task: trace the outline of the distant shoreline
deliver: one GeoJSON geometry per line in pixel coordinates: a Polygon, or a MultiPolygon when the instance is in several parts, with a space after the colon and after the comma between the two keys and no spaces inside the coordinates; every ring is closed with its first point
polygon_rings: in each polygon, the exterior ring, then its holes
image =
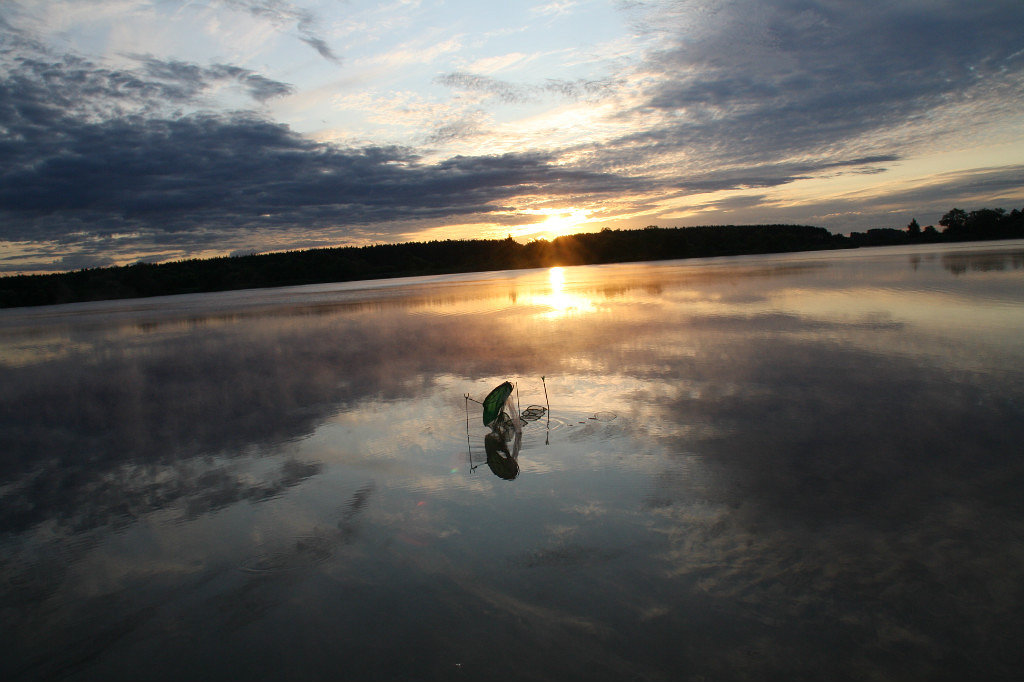
{"type": "Polygon", "coordinates": [[[605,230],[519,244],[510,237],[503,240],[450,240],[308,250],[152,264],[146,263],[50,274],[0,277],[0,308],[21,307],[336,282],[530,268],[827,250],[909,244],[946,243],[1024,238],[1024,214],[1015,210],[992,225],[950,226],[940,233],[930,226],[921,231],[914,221],[907,230],[879,229],[847,236],[834,234],[821,227],[798,225],[758,225],[669,228],[650,227],[634,230],[605,230]]]}

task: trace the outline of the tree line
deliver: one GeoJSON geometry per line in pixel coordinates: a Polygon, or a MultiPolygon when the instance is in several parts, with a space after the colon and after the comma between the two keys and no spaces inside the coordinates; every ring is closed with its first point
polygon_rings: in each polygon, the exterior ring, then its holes
{"type": "Polygon", "coordinates": [[[903,231],[891,228],[870,229],[866,233],[852,232],[849,238],[850,246],[869,246],[945,242],[978,241],[1001,239],[1024,238],[1024,212],[1017,208],[1009,212],[1001,208],[991,209],[987,208],[968,212],[958,208],[953,208],[938,221],[942,231],[931,225],[921,228],[915,217],[903,231]]]}
{"type": "Polygon", "coordinates": [[[742,225],[663,228],[652,226],[637,230],[604,229],[596,233],[584,233],[520,244],[510,237],[503,240],[451,240],[319,249],[205,259],[191,259],[158,264],[146,263],[42,275],[20,275],[0,278],[0,308],[86,301],[411,276],[572,265],[851,248],[866,246],[1013,238],[1024,238],[1024,214],[1020,210],[986,209],[969,212],[954,208],[940,219],[941,232],[932,225],[922,229],[914,219],[904,230],[882,228],[838,236],[821,227],[798,225],[742,225]]]}

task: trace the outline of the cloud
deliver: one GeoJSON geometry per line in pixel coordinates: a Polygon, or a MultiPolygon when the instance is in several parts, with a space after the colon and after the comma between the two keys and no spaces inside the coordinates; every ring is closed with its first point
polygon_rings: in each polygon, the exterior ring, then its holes
{"type": "Polygon", "coordinates": [[[680,186],[688,193],[699,193],[725,190],[775,187],[811,177],[815,173],[835,169],[853,169],[853,172],[874,172],[875,164],[895,161],[898,157],[891,155],[878,155],[878,156],[822,161],[811,163],[784,163],[769,165],[734,168],[723,171],[712,171],[680,178],[680,186]]]}
{"type": "Polygon", "coordinates": [[[277,26],[283,26],[294,25],[299,34],[299,39],[317,51],[320,56],[329,61],[340,64],[341,60],[334,52],[328,44],[318,33],[318,21],[316,16],[311,12],[285,0],[219,0],[224,5],[250,13],[254,17],[265,19],[277,26]]]}
{"type": "MultiPolygon", "coordinates": [[[[217,64],[210,66],[137,55],[138,69],[111,69],[72,55],[56,58],[40,55],[7,57],[8,71],[0,80],[0,123],[5,131],[0,192],[0,238],[82,244],[116,234],[131,234],[153,243],[186,235],[197,246],[245,229],[307,231],[328,226],[372,224],[502,211],[517,194],[603,193],[635,186],[634,180],[556,165],[552,156],[540,153],[454,158],[432,165],[420,163],[414,150],[396,147],[343,148],[316,142],[251,112],[217,113],[194,111],[205,93],[217,84],[237,84],[258,101],[290,92],[290,86],[236,66],[217,64]]],[[[466,132],[473,119],[464,119],[438,131],[438,139],[466,132]]]]}
{"type": "MultiPolygon", "coordinates": [[[[337,96],[361,105],[340,110],[356,127],[323,121],[359,146],[326,145],[297,133],[325,114],[303,113],[292,126],[237,107],[264,105],[296,91],[293,85],[241,66],[143,54],[117,55],[120,64],[45,51],[32,35],[0,19],[0,125],[4,126],[0,180],[0,238],[87,249],[109,234],[132,234],[154,254],[185,248],[184,255],[222,248],[288,248],[300,244],[343,243],[358,230],[376,241],[404,237],[454,223],[494,222],[523,205],[523,198],[586,205],[617,227],[646,225],[687,210],[685,197],[710,193],[760,191],[766,203],[702,197],[704,211],[730,208],[730,220],[815,222],[815,217],[868,210],[867,197],[833,192],[835,207],[792,201],[786,209],[771,190],[809,179],[885,173],[899,162],[942,151],[972,136],[989,144],[1011,138],[1024,78],[1024,54],[1016,44],[1024,9],[1018,2],[920,4],[868,2],[865,6],[740,0],[728,4],[672,1],[618,3],[633,29],[629,50],[571,65],[548,61],[573,50],[536,52],[523,45],[465,55],[472,34],[426,27],[437,40],[408,42],[352,63],[379,67],[447,59],[440,76],[403,72],[401,90],[346,84],[337,96]],[[529,62],[538,75],[517,81],[493,77],[500,69],[529,62]],[[447,99],[417,88],[431,84],[449,89],[447,99]],[[383,139],[432,148],[392,146],[383,139]]],[[[318,16],[290,1],[220,0],[217,11],[245,12],[268,25],[294,33],[332,59],[318,16]]],[[[1004,197],[1019,195],[1008,172],[994,170],[1006,185],[1004,197]]],[[[538,9],[567,9],[570,3],[538,4],[538,9]]],[[[116,247],[126,253],[132,242],[120,240],[116,247]]]]}
{"type": "Polygon", "coordinates": [[[560,16],[570,14],[575,6],[579,4],[576,0],[553,0],[544,4],[531,8],[530,12],[535,15],[542,16],[560,16]]]}
{"type": "Polygon", "coordinates": [[[150,56],[139,56],[135,58],[142,63],[147,76],[160,82],[177,84],[181,90],[176,99],[184,101],[192,99],[218,82],[236,82],[242,86],[253,99],[263,102],[272,98],[291,94],[295,91],[291,85],[267,78],[250,70],[231,65],[215,64],[209,67],[202,67],[191,63],[174,60],[163,60],[150,56]]]}
{"type": "Polygon", "coordinates": [[[427,139],[427,143],[443,143],[476,135],[481,133],[483,129],[482,125],[484,117],[481,111],[473,112],[454,120],[444,122],[436,127],[434,131],[427,139]]]}
{"type": "Polygon", "coordinates": [[[1019,208],[1024,206],[1024,189],[1020,180],[1024,175],[1024,165],[1002,167],[967,169],[939,174],[901,185],[884,185],[864,191],[854,196],[832,197],[825,201],[807,202],[801,204],[799,209],[820,217],[819,222],[828,222],[834,231],[860,231],[876,227],[901,227],[913,217],[917,218],[921,225],[936,224],[941,216],[955,205],[971,210],[987,207],[1019,208]]]}
{"type": "Polygon", "coordinates": [[[9,163],[0,181],[0,235],[5,239],[65,239],[80,235],[151,231],[175,234],[186,232],[227,233],[247,228],[313,229],[327,225],[360,224],[496,212],[507,208],[500,203],[523,193],[559,195],[608,192],[630,188],[635,181],[555,165],[543,154],[510,154],[492,157],[456,157],[434,165],[421,165],[408,149],[376,147],[344,149],[309,141],[284,127],[253,116],[190,115],[174,119],[116,119],[94,123],[54,113],[51,126],[33,126],[14,115],[1,122],[24,132],[21,140],[8,144],[9,163]]]}
{"type": "Polygon", "coordinates": [[[605,81],[580,79],[576,80],[547,79],[540,83],[528,84],[518,84],[478,74],[463,72],[452,72],[435,78],[437,83],[455,89],[484,93],[495,97],[503,103],[516,104],[536,101],[544,95],[553,94],[569,99],[583,99],[597,96],[609,87],[609,83],[605,81]]]}
{"type": "MultiPolygon", "coordinates": [[[[883,227],[903,228],[913,217],[922,225],[937,224],[940,217],[955,205],[971,210],[987,207],[1019,208],[1024,206],[1024,191],[1020,179],[1024,174],[1024,166],[1012,166],[968,169],[938,174],[905,182],[881,184],[843,195],[804,201],[782,200],[766,192],[754,194],[714,195],[709,199],[687,204],[682,214],[667,213],[660,224],[702,224],[708,222],[708,213],[724,218],[723,222],[743,223],[794,222],[802,221],[826,227],[834,232],[845,233],[883,227]]],[[[708,185],[709,189],[716,189],[712,180],[708,185]]],[[[724,180],[720,189],[728,189],[724,180]]],[[[857,167],[848,172],[861,172],[857,167]]]]}
{"type": "Polygon", "coordinates": [[[935,143],[947,130],[934,130],[928,117],[938,108],[965,104],[979,124],[1020,86],[1024,60],[1017,37],[1024,22],[1024,5],[1011,1],[989,3],[951,2],[938,6],[912,3],[816,4],[771,0],[714,5],[676,2],[623,4],[647,50],[626,82],[643,82],[641,102],[623,115],[645,116],[648,124],[608,145],[608,153],[641,166],[651,154],[687,153],[709,167],[727,163],[772,164],[800,157],[825,158],[838,154],[861,155],[884,154],[900,156],[910,145],[935,143]]]}
{"type": "Polygon", "coordinates": [[[459,38],[451,38],[444,40],[436,40],[434,35],[428,35],[405,44],[398,46],[370,59],[360,60],[360,64],[379,64],[384,65],[391,69],[407,68],[412,65],[430,63],[442,56],[457,52],[462,46],[459,38]]]}
{"type": "Polygon", "coordinates": [[[890,203],[944,207],[948,207],[950,196],[970,198],[983,202],[997,200],[1001,197],[1009,197],[1009,201],[1024,201],[1024,190],[1021,186],[1021,179],[1024,175],[1024,165],[971,169],[945,173],[929,178],[912,188],[880,193],[890,203]]]}
{"type": "Polygon", "coordinates": [[[54,262],[55,270],[60,271],[80,270],[80,269],[112,266],[116,264],[113,259],[108,256],[86,253],[76,253],[63,256],[54,262]]]}
{"type": "Polygon", "coordinates": [[[251,97],[260,102],[292,93],[291,86],[236,66],[217,64],[206,67],[178,60],[162,60],[148,55],[136,55],[131,58],[139,64],[139,68],[109,68],[72,54],[56,57],[40,50],[1,54],[0,61],[7,71],[0,81],[5,103],[0,114],[5,125],[18,129],[33,128],[40,132],[45,129],[59,137],[59,121],[69,117],[82,121],[99,121],[134,115],[169,113],[180,107],[199,103],[201,97],[216,85],[236,83],[251,97]]]}
{"type": "Polygon", "coordinates": [[[475,61],[468,67],[470,71],[476,73],[491,73],[500,71],[515,66],[519,66],[536,58],[536,55],[530,55],[520,52],[514,52],[506,54],[483,58],[475,61]]]}

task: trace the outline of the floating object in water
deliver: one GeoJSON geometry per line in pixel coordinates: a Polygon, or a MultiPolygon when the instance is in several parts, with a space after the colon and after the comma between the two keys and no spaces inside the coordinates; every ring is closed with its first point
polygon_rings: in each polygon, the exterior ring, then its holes
{"type": "Polygon", "coordinates": [[[520,415],[520,419],[525,422],[531,422],[536,420],[543,416],[548,411],[544,406],[534,405],[529,405],[520,415]]]}
{"type": "Polygon", "coordinates": [[[508,380],[491,391],[483,401],[483,421],[484,425],[490,428],[502,414],[503,408],[513,389],[512,385],[508,380]]]}
{"type": "MultiPolygon", "coordinates": [[[[483,407],[482,421],[490,430],[484,441],[487,464],[494,474],[506,480],[512,480],[518,476],[519,470],[517,459],[522,443],[524,425],[537,420],[547,413],[550,430],[550,410],[549,406],[531,405],[524,410],[520,409],[516,386],[509,381],[505,381],[490,391],[482,402],[472,399],[467,392],[464,397],[466,401],[466,424],[467,444],[471,472],[476,468],[473,462],[472,448],[469,429],[470,423],[468,403],[471,399],[483,407]],[[517,394],[513,400],[513,392],[517,394]]],[[[545,397],[547,402],[547,393],[545,384],[545,397]]]]}

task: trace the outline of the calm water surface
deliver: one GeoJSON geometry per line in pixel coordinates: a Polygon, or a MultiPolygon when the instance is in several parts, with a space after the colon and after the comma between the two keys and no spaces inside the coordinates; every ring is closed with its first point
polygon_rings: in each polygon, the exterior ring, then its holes
{"type": "Polygon", "coordinates": [[[0,676],[5,680],[321,680],[914,680],[1015,679],[1024,664],[1024,242],[598,266],[333,285],[0,311],[0,676]],[[517,383],[520,406],[550,404],[550,413],[526,426],[515,480],[499,479],[488,464],[480,406],[474,402],[507,378],[517,383]]]}

